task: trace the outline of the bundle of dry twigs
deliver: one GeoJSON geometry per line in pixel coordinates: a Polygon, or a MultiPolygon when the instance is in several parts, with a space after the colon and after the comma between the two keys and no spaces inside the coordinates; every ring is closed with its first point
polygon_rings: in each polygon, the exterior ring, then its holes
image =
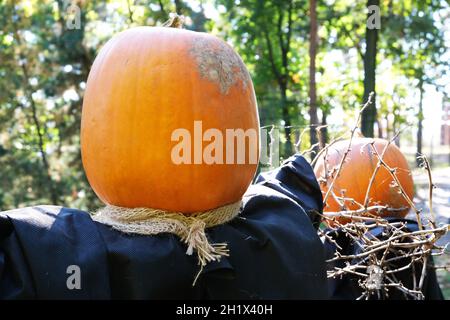
{"type": "MultiPolygon", "coordinates": [[[[438,240],[450,230],[448,225],[437,225],[433,211],[432,200],[434,187],[429,162],[425,156],[421,156],[423,168],[427,172],[429,180],[429,212],[425,213],[418,209],[403,189],[396,174],[396,169],[389,166],[383,159],[384,152],[378,152],[372,143],[370,147],[375,158],[378,162],[369,183],[364,203],[359,203],[352,199],[345,199],[360,207],[355,210],[349,210],[344,206],[340,212],[326,212],[322,214],[323,227],[318,230],[323,241],[333,245],[336,249],[333,256],[328,261],[329,265],[328,278],[337,279],[344,277],[355,279],[359,287],[360,295],[358,299],[384,299],[400,295],[406,299],[424,299],[424,282],[432,266],[432,256],[444,254],[446,248],[437,244],[438,240]],[[384,205],[369,206],[369,196],[377,171],[383,167],[388,170],[402,195],[415,213],[416,230],[409,228],[407,220],[381,217],[376,214],[390,209],[384,205]],[[350,253],[346,253],[333,236],[336,232],[344,236],[351,244],[356,249],[350,253]],[[351,222],[344,223],[340,218],[350,218],[351,222]],[[406,272],[411,281],[398,280],[405,279],[406,272]],[[378,230],[375,237],[372,230],[378,230]]],[[[358,114],[355,123],[350,132],[348,149],[343,155],[338,167],[329,168],[331,180],[318,182],[328,184],[324,194],[324,206],[329,197],[334,197],[338,202],[341,198],[333,192],[333,186],[346,160],[351,147],[351,143],[358,129],[362,112],[372,102],[370,97],[358,114]]],[[[341,137],[320,148],[312,162],[313,167],[321,154],[326,153],[328,148],[345,137],[341,137]]],[[[304,153],[310,152],[319,146],[313,146],[304,153]]],[[[386,147],[396,139],[398,132],[391,140],[386,147]]],[[[317,128],[319,136],[321,128],[317,128]]]]}

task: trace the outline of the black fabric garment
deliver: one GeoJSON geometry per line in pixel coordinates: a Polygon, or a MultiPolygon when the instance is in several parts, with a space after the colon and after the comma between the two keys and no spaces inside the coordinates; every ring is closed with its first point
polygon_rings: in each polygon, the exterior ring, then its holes
{"type": "MultiPolygon", "coordinates": [[[[329,293],[330,299],[342,300],[347,299],[353,300],[359,297],[362,293],[360,286],[358,284],[359,277],[348,274],[337,279],[329,279],[329,293]]],[[[422,291],[426,300],[440,300],[444,299],[438,282],[435,270],[432,268],[434,260],[430,259],[427,270],[427,274],[424,280],[422,291]]],[[[338,251],[343,255],[355,255],[361,252],[360,247],[354,242],[349,239],[342,231],[329,231],[328,235],[343,249],[338,251]]],[[[408,288],[413,288],[413,282],[410,268],[395,274],[398,280],[408,288]]],[[[408,230],[412,232],[419,230],[417,222],[411,220],[395,218],[387,218],[391,222],[405,222],[408,230]]],[[[389,292],[389,297],[380,297],[381,299],[400,300],[405,299],[405,295],[398,290],[391,288],[389,292]]],[[[331,259],[334,255],[337,249],[336,245],[326,240],[325,245],[327,255],[327,259],[331,259]]],[[[385,239],[383,232],[386,230],[380,226],[370,230],[368,237],[374,236],[380,239],[385,239]]],[[[399,259],[391,268],[396,269],[406,265],[411,260],[399,259]]],[[[344,261],[336,261],[328,265],[328,269],[331,270],[335,267],[344,267],[344,261]]],[[[416,263],[416,279],[419,279],[422,267],[420,263],[416,263]]],[[[372,295],[371,299],[379,298],[372,295]]],[[[387,258],[391,258],[388,254],[387,258]]]]}
{"type": "Polygon", "coordinates": [[[44,206],[13,210],[0,213],[0,298],[7,299],[227,299],[327,299],[327,287],[324,250],[312,222],[317,222],[316,212],[320,212],[322,205],[321,193],[310,166],[301,156],[294,156],[273,172],[261,174],[245,195],[243,209],[239,216],[229,223],[208,229],[207,234],[212,243],[227,242],[230,250],[230,256],[207,265],[194,288],[192,282],[199,269],[195,256],[186,256],[186,246],[173,234],[162,234],[155,236],[127,235],[93,221],[88,213],[74,209],[44,206]],[[71,265],[79,266],[81,289],[68,289],[67,282],[72,273],[67,273],[71,265]]]}

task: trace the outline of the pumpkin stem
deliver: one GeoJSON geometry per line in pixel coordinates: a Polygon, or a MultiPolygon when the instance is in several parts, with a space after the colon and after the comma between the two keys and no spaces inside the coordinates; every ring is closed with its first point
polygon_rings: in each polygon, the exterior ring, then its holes
{"type": "Polygon", "coordinates": [[[163,25],[163,27],[178,28],[182,28],[184,23],[185,18],[183,15],[179,15],[176,13],[170,13],[169,16],[170,17],[168,21],[166,21],[163,25]]]}

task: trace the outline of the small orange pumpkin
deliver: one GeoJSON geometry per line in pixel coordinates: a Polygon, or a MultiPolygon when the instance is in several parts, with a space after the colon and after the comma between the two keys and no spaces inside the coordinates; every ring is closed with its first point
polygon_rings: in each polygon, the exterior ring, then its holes
{"type": "MultiPolygon", "coordinates": [[[[102,201],[108,204],[129,208],[144,207],[187,213],[209,210],[238,201],[247,189],[255,173],[259,156],[259,121],[253,84],[246,68],[241,59],[228,44],[212,35],[174,28],[160,27],[136,27],[118,34],[105,44],[94,61],[87,82],[82,111],[81,140],[82,159],[87,177],[93,189],[102,201]],[[184,128],[194,136],[195,124],[200,122],[203,131],[213,129],[224,134],[227,129],[253,130],[257,137],[251,141],[247,136],[248,150],[256,150],[256,161],[249,161],[249,155],[244,163],[227,163],[218,161],[212,164],[196,159],[189,163],[174,163],[172,155],[177,142],[173,140],[173,132],[184,128]]],[[[213,140],[211,135],[200,141],[195,140],[184,152],[194,153],[205,148],[213,140]]],[[[226,142],[215,146],[223,151],[224,157],[237,149],[226,150],[226,142]]]]}
{"type": "MultiPolygon", "coordinates": [[[[333,192],[336,196],[356,200],[357,204],[349,200],[341,200],[341,205],[330,193],[323,212],[338,212],[344,210],[356,210],[361,208],[358,203],[364,205],[367,190],[374,171],[378,163],[378,158],[369,144],[373,141],[376,151],[381,155],[388,141],[381,139],[355,137],[339,175],[336,179],[333,188],[333,192]]],[[[378,170],[369,194],[368,206],[380,205],[399,210],[384,210],[377,212],[382,216],[404,217],[410,209],[408,202],[402,195],[395,181],[386,168],[382,166],[378,170]]],[[[349,145],[349,140],[338,142],[330,146],[328,150],[319,157],[314,168],[315,174],[320,183],[323,195],[327,192],[332,180],[336,174],[341,161],[349,145]]],[[[389,167],[396,170],[396,175],[407,196],[412,200],[414,190],[413,181],[407,160],[397,146],[390,144],[384,154],[383,159],[389,167]]],[[[345,223],[351,220],[340,217],[338,222],[345,223]]]]}

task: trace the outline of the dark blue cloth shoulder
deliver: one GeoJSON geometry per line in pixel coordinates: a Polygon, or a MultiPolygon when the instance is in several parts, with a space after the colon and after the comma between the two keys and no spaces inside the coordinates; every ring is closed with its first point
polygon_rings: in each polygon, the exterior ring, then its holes
{"type": "Polygon", "coordinates": [[[192,282],[199,269],[195,256],[186,256],[186,247],[174,234],[147,236],[125,234],[93,221],[88,213],[74,209],[44,206],[0,212],[0,298],[15,299],[238,299],[323,299],[327,297],[327,288],[324,250],[313,223],[314,219],[312,213],[321,211],[322,203],[320,191],[311,168],[300,155],[287,160],[280,168],[260,175],[244,196],[242,210],[239,216],[229,223],[208,229],[207,233],[211,243],[228,242],[230,256],[207,265],[194,288],[192,282]],[[74,286],[74,277],[79,275],[79,282],[74,286]]]}

